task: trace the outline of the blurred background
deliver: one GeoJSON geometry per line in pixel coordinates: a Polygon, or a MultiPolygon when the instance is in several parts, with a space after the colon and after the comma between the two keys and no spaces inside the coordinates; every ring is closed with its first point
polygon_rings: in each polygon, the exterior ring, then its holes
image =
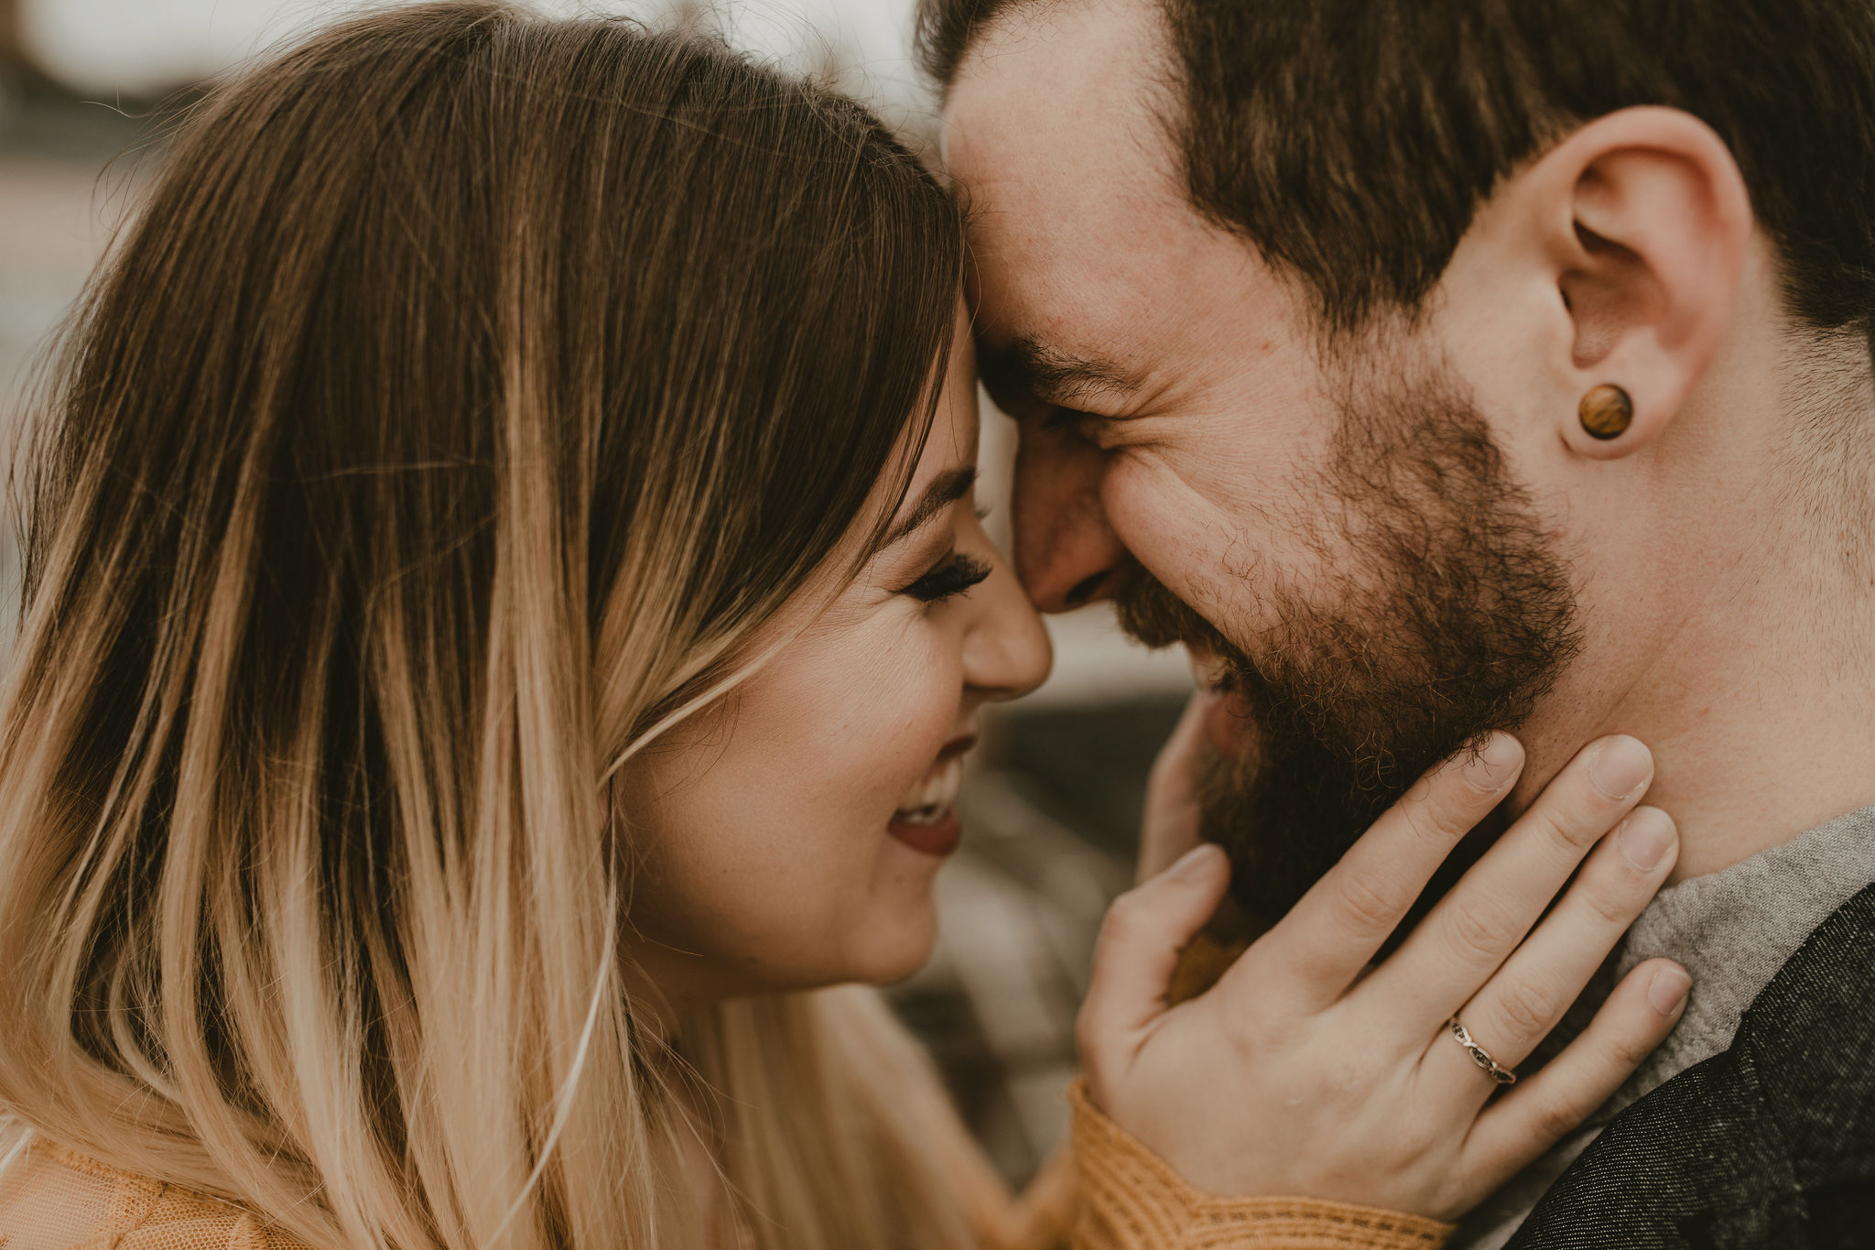
{"type": "MultiPolygon", "coordinates": [[[[900,1012],[932,1046],[968,1120],[1006,1176],[1018,1183],[1030,1176],[1066,1132],[1065,1086],[1073,1070],[1071,1025],[1086,979],[1094,935],[1109,899],[1130,883],[1146,772],[1192,686],[1182,653],[1151,654],[1123,640],[1103,607],[1051,619],[1058,665],[1047,686],[990,723],[962,802],[966,844],[938,880],[944,937],[930,965],[891,994],[900,1012]]],[[[346,0],[0,0],[0,434],[10,451],[43,353],[113,232],[134,214],[160,144],[161,122],[210,83],[276,44],[359,10],[346,0]]],[[[625,12],[655,23],[700,24],[796,69],[830,76],[923,147],[935,139],[932,101],[909,59],[912,0],[617,0],[613,3],[536,1],[546,12],[625,12]]],[[[1003,539],[1013,426],[985,402],[983,498],[1003,539]]],[[[0,630],[12,631],[16,560],[7,534],[0,630]]]]}

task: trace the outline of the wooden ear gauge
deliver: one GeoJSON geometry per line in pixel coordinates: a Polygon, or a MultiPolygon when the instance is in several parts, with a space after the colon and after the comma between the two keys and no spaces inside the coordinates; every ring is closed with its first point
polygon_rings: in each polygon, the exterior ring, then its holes
{"type": "Polygon", "coordinates": [[[1602,384],[1594,387],[1585,394],[1579,405],[1579,419],[1586,432],[1597,440],[1607,441],[1617,438],[1629,428],[1633,419],[1633,407],[1631,398],[1625,390],[1612,384],[1602,384]]]}

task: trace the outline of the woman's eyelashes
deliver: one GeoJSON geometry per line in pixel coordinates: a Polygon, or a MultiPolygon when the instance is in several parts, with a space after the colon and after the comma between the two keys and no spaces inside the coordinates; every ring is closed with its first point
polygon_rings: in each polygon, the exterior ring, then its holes
{"type": "Polygon", "coordinates": [[[899,592],[926,604],[941,603],[963,594],[988,578],[993,570],[988,562],[967,554],[952,551],[928,571],[899,592]]]}

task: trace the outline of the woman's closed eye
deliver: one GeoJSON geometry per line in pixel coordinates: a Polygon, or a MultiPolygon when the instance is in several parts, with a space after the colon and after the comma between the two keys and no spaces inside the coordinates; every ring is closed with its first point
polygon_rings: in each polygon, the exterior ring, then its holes
{"type": "Polygon", "coordinates": [[[898,592],[928,604],[942,603],[965,593],[988,578],[993,570],[991,564],[974,556],[952,551],[916,580],[898,592]]]}

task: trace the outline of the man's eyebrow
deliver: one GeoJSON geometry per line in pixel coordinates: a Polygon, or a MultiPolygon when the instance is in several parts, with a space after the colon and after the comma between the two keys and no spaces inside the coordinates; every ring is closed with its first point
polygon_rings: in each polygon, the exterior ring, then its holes
{"type": "Polygon", "coordinates": [[[1071,407],[1074,401],[1099,393],[1133,394],[1139,386],[1114,364],[1094,358],[1072,354],[1053,347],[1032,336],[1020,336],[1001,349],[981,353],[980,371],[992,394],[1026,396],[1071,407]]]}
{"type": "Polygon", "coordinates": [[[973,465],[946,470],[933,479],[905,517],[893,525],[880,545],[882,549],[898,543],[939,516],[947,509],[970,492],[976,482],[977,470],[973,465]]]}

